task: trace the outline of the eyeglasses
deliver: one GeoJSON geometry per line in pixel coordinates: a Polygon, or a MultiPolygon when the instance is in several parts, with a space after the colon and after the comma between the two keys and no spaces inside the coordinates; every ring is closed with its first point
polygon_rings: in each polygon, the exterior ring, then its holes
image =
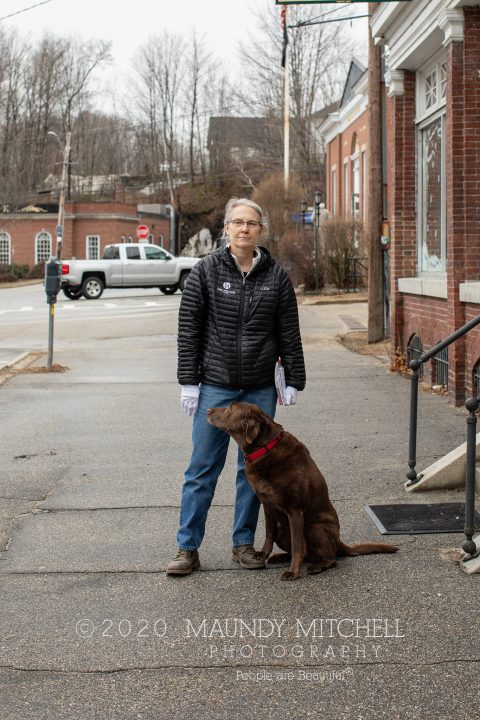
{"type": "Polygon", "coordinates": [[[261,223],[257,221],[249,220],[247,220],[235,219],[230,221],[230,224],[234,225],[236,228],[240,228],[244,226],[242,225],[248,225],[246,226],[250,229],[256,229],[256,228],[261,226],[261,223]]]}

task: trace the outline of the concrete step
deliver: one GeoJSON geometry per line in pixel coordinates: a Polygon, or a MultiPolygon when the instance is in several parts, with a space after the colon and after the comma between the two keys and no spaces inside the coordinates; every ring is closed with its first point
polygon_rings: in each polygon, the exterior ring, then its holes
{"type": "MultiPolygon", "coordinates": [[[[417,473],[422,476],[419,481],[412,485],[405,483],[405,488],[407,492],[419,492],[427,490],[442,489],[451,489],[460,488],[465,486],[466,465],[466,442],[433,463],[422,472],[417,473]]],[[[480,464],[480,432],[476,437],[476,462],[480,464]]],[[[479,493],[480,481],[479,469],[477,467],[476,474],[476,482],[477,494],[479,493]]]]}

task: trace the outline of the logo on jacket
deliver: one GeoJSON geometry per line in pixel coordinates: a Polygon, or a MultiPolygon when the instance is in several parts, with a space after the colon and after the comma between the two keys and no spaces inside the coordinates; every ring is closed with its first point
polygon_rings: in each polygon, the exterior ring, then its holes
{"type": "Polygon", "coordinates": [[[224,295],[233,295],[237,292],[233,289],[231,289],[232,285],[230,282],[224,281],[226,282],[223,282],[222,286],[217,287],[217,291],[223,294],[224,295]]]}

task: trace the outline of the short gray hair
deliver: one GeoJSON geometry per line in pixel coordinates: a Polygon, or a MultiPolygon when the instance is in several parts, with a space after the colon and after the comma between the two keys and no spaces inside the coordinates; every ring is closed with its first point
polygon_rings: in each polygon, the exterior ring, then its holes
{"type": "Polygon", "coordinates": [[[247,198],[242,198],[233,197],[226,203],[225,212],[224,224],[230,223],[233,210],[239,206],[247,206],[253,209],[258,214],[260,223],[262,226],[262,231],[260,237],[263,241],[268,235],[269,228],[268,225],[268,218],[260,206],[253,201],[247,198]]]}

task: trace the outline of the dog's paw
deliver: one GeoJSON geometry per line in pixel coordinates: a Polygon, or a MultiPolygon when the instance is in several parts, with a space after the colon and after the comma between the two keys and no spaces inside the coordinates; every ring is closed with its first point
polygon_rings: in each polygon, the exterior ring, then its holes
{"type": "Polygon", "coordinates": [[[311,564],[307,569],[307,573],[310,574],[318,574],[324,572],[330,568],[334,567],[338,564],[334,561],[333,563],[327,565],[311,564]]]}
{"type": "Polygon", "coordinates": [[[289,570],[282,572],[281,579],[283,581],[293,581],[298,579],[302,576],[299,572],[295,573],[289,570]]]}
{"type": "Polygon", "coordinates": [[[266,561],[268,559],[268,555],[266,554],[262,551],[256,551],[254,555],[255,559],[258,560],[262,560],[266,561]]]}

